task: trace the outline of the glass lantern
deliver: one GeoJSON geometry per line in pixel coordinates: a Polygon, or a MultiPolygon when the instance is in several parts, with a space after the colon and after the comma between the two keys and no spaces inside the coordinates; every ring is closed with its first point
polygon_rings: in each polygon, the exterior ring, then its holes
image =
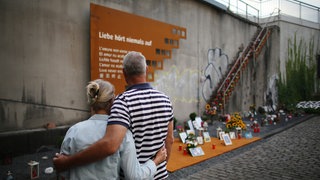
{"type": "Polygon", "coordinates": [[[205,133],[206,132],[208,131],[208,124],[205,120],[203,123],[203,127],[205,133]]]}
{"type": "Polygon", "coordinates": [[[203,128],[199,128],[198,130],[198,134],[197,141],[199,144],[203,144],[203,128]]]}
{"type": "Polygon", "coordinates": [[[203,136],[204,128],[198,128],[198,136],[204,137],[203,136]]]}
{"type": "Polygon", "coordinates": [[[30,178],[33,179],[39,178],[39,162],[33,161],[31,161],[28,163],[30,167],[30,178]]]}
{"type": "Polygon", "coordinates": [[[216,135],[219,140],[220,138],[220,132],[222,132],[222,130],[219,126],[216,130],[216,135]]]}
{"type": "Polygon", "coordinates": [[[236,137],[239,139],[241,139],[242,135],[242,129],[240,127],[236,127],[236,137]]]}

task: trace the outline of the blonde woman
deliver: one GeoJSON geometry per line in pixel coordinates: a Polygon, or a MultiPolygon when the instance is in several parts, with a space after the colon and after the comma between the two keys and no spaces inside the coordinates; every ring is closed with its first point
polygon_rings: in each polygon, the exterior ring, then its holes
{"type": "MultiPolygon", "coordinates": [[[[167,158],[166,149],[164,148],[158,151],[153,160],[150,160],[145,163],[140,165],[136,156],[136,152],[134,140],[130,131],[127,131],[124,139],[117,152],[99,161],[94,162],[90,164],[73,168],[61,175],[67,179],[120,179],[120,167],[123,171],[125,179],[153,179],[154,176],[157,170],[156,166],[163,162],[167,158]]],[[[86,88],[88,101],[90,105],[92,115],[88,120],[80,122],[72,126],[67,132],[61,147],[61,154],[72,155],[85,149],[95,142],[102,138],[105,134],[111,107],[114,99],[114,86],[108,82],[98,79],[97,80],[91,81],[86,88]]]]}

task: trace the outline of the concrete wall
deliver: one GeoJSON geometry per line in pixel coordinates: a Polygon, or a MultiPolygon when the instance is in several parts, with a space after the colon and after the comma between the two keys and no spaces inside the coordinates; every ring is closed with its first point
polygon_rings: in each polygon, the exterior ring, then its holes
{"type": "Polygon", "coordinates": [[[88,109],[85,101],[84,88],[89,79],[89,2],[67,1],[40,1],[6,0],[0,2],[0,33],[2,36],[0,43],[0,53],[1,61],[0,70],[1,74],[0,79],[1,86],[0,93],[0,120],[1,126],[0,131],[8,131],[20,129],[29,129],[41,127],[47,123],[52,122],[62,125],[78,121],[88,116],[88,109]]]}
{"type": "MultiPolygon", "coordinates": [[[[279,57],[278,50],[280,45],[279,40],[279,28],[275,26],[271,27],[272,33],[261,52],[259,56],[250,60],[248,64],[246,69],[242,72],[240,76],[240,80],[227,105],[227,112],[248,112],[251,105],[255,105],[257,109],[260,106],[266,106],[266,97],[267,93],[271,92],[273,93],[275,89],[275,81],[279,68],[279,57]]],[[[274,97],[277,94],[273,94],[274,97]]]]}
{"type": "MultiPolygon", "coordinates": [[[[0,41],[0,132],[40,128],[47,123],[52,122],[58,125],[69,125],[82,120],[89,116],[88,108],[85,97],[85,87],[90,78],[90,53],[89,28],[90,2],[187,28],[187,40],[180,40],[180,48],[173,51],[171,60],[164,61],[164,70],[155,72],[155,81],[152,85],[170,96],[174,107],[175,117],[181,122],[189,119],[189,113],[195,112],[201,115],[204,110],[206,99],[211,93],[219,80],[226,71],[228,64],[233,61],[241,44],[248,45],[257,29],[256,25],[197,0],[159,0],[155,1],[145,0],[120,0],[57,0],[53,1],[45,0],[0,0],[0,33],[2,37],[0,41]],[[214,87],[210,88],[204,79],[205,75],[211,75],[214,87]]],[[[227,108],[229,112],[248,110],[251,103],[263,104],[265,94],[268,90],[269,79],[276,75],[279,62],[279,49],[283,49],[278,29],[272,35],[267,48],[262,51],[258,59],[249,63],[249,69],[243,72],[243,77],[227,108]]]]}
{"type": "MultiPolygon", "coordinates": [[[[294,41],[295,35],[298,45],[301,40],[307,49],[307,56],[313,58],[316,62],[316,55],[320,53],[320,24],[285,15],[280,15],[268,19],[267,26],[277,26],[277,35],[272,37],[272,38],[269,42],[272,46],[276,45],[275,47],[271,48],[272,50],[270,54],[265,54],[270,57],[263,60],[267,63],[271,61],[270,66],[267,71],[267,77],[266,81],[267,89],[266,93],[272,92],[272,97],[274,104],[278,103],[277,95],[277,91],[275,87],[276,80],[280,78],[280,72],[283,79],[287,77],[284,77],[286,69],[286,63],[288,59],[288,40],[294,41]],[[309,54],[309,44],[312,39],[314,43],[314,50],[313,54],[309,54]]],[[[265,20],[267,19],[262,19],[261,22],[265,27],[265,20]]]]}
{"type": "MultiPolygon", "coordinates": [[[[295,35],[296,35],[297,42],[299,45],[300,40],[308,47],[311,40],[313,39],[314,43],[314,53],[316,53],[320,54],[320,24],[313,23],[305,21],[303,21],[290,17],[284,16],[280,16],[279,19],[278,23],[281,31],[280,48],[281,46],[280,53],[280,60],[281,72],[283,75],[285,68],[285,63],[288,57],[287,56],[288,51],[287,49],[288,45],[288,41],[290,38],[293,43],[295,35]]],[[[315,54],[313,54],[313,55],[315,59],[315,54]]]]}

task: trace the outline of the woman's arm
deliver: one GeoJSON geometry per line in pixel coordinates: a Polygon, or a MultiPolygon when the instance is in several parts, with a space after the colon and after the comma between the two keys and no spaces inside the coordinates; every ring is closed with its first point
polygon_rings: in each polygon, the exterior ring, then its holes
{"type": "Polygon", "coordinates": [[[53,158],[53,163],[57,171],[60,172],[70,169],[70,168],[79,166],[94,162],[102,159],[116,152],[119,148],[121,144],[126,133],[127,129],[125,126],[115,124],[113,125],[108,125],[107,128],[105,136],[101,139],[86,149],[82,151],[71,156],[67,156],[62,154],[56,154],[56,158],[53,158]]]}

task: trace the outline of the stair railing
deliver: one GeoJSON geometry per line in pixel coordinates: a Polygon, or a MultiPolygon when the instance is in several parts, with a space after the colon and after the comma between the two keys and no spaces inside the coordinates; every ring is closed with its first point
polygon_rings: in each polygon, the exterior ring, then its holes
{"type": "Polygon", "coordinates": [[[222,108],[224,111],[224,107],[226,103],[226,98],[228,98],[231,94],[233,90],[232,88],[236,85],[237,81],[236,78],[240,78],[240,72],[242,69],[243,71],[246,66],[249,60],[250,56],[258,56],[261,50],[264,45],[266,40],[267,40],[271,33],[271,30],[266,27],[264,27],[264,28],[260,30],[254,41],[255,42],[250,42],[249,44],[233,64],[226,77],[220,85],[217,91],[216,99],[220,96],[221,96],[219,101],[221,104],[221,99],[223,102],[222,108]]]}

